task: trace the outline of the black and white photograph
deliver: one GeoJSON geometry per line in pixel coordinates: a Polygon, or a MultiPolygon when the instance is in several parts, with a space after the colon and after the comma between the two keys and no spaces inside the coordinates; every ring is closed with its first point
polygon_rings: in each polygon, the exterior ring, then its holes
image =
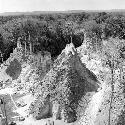
{"type": "Polygon", "coordinates": [[[0,125],[125,125],[125,0],[0,0],[0,125]]]}

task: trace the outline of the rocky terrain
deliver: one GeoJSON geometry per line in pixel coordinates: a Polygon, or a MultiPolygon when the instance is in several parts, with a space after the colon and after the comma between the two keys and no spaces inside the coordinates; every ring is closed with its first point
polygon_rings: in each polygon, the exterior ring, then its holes
{"type": "Polygon", "coordinates": [[[112,76],[110,68],[104,66],[101,59],[98,54],[91,54],[91,59],[88,54],[86,46],[84,44],[77,48],[76,49],[72,43],[66,46],[66,47],[53,63],[50,58],[42,57],[45,63],[42,61],[38,63],[38,57],[37,61],[32,57],[26,61],[20,60],[12,54],[14,58],[10,57],[8,63],[1,65],[0,79],[1,83],[1,87],[0,94],[3,99],[4,96],[5,106],[5,110],[3,106],[2,111],[6,110],[6,114],[2,113],[7,118],[7,122],[15,121],[19,125],[47,125],[51,124],[58,125],[69,125],[67,124],[76,125],[123,125],[125,124],[124,113],[124,106],[125,102],[124,95],[124,72],[122,72],[122,77],[121,79],[119,71],[117,68],[115,71],[113,82],[114,87],[112,91],[112,76]]]}
{"type": "Polygon", "coordinates": [[[55,61],[53,67],[46,75],[43,79],[40,84],[36,89],[35,95],[36,97],[35,101],[33,102],[33,106],[31,106],[31,115],[33,112],[33,116],[37,119],[41,119],[49,117],[55,117],[55,119],[62,119],[67,122],[70,123],[76,121],[80,116],[79,108],[81,108],[82,104],[84,104],[83,106],[84,108],[81,110],[85,110],[85,107],[89,101],[89,100],[85,98],[90,98],[93,93],[96,92],[99,87],[99,83],[95,75],[89,70],[86,67],[81,61],[73,45],[74,44],[71,44],[67,45],[64,51],[63,50],[61,54],[55,61]]]}

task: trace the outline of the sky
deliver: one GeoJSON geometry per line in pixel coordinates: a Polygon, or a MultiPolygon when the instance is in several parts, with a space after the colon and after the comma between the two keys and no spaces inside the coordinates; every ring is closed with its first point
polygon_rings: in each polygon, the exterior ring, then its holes
{"type": "Polygon", "coordinates": [[[57,11],[74,10],[102,10],[119,9],[125,9],[125,0],[0,0],[0,13],[7,12],[19,12],[36,11],[57,11]]]}

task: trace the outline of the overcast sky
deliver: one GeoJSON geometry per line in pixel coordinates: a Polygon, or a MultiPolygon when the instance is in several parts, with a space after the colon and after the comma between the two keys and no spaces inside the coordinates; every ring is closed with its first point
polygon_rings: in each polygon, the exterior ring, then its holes
{"type": "Polygon", "coordinates": [[[69,10],[95,10],[116,9],[125,9],[125,0],[0,0],[0,13],[3,12],[12,12],[19,11],[17,12],[28,11],[52,11],[69,10]]]}

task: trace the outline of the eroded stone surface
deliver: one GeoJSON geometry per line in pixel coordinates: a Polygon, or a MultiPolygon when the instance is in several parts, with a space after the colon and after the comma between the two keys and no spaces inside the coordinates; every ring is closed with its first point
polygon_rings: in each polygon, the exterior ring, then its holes
{"type": "MultiPolygon", "coordinates": [[[[32,104],[30,108],[31,110],[30,114],[31,113],[36,119],[36,117],[40,117],[41,119],[45,117],[48,117],[48,113],[50,112],[49,108],[51,108],[47,105],[53,104],[52,109],[55,108],[53,102],[56,101],[57,105],[60,107],[55,110],[57,110],[55,114],[52,115],[57,117],[57,116],[67,122],[73,122],[77,120],[79,114],[78,114],[77,110],[79,106],[79,101],[85,96],[87,92],[92,92],[97,91],[98,87],[99,87],[99,83],[96,77],[92,72],[88,70],[84,64],[83,65],[78,55],[76,50],[73,45],[74,44],[71,44],[66,47],[66,49],[62,51],[61,55],[57,58],[52,68],[46,75],[39,86],[37,87],[35,97],[36,95],[36,99],[32,104]],[[49,95],[50,99],[49,97],[49,102],[50,103],[46,104],[46,99],[49,95]],[[44,113],[45,108],[48,112],[45,112],[44,113]]],[[[88,103],[85,100],[84,103],[88,103]]]]}

